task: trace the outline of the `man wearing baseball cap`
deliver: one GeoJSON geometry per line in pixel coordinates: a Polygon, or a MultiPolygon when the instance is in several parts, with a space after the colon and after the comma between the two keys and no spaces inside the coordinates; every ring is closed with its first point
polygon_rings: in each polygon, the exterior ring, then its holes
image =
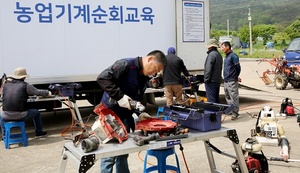
{"type": "Polygon", "coordinates": [[[34,124],[35,128],[35,137],[38,138],[47,136],[47,132],[42,130],[42,123],[40,113],[37,109],[27,109],[27,100],[29,95],[46,96],[51,95],[51,92],[47,90],[41,90],[36,88],[32,85],[25,82],[26,77],[29,77],[25,68],[19,67],[14,70],[13,74],[9,76],[5,83],[3,87],[3,93],[2,97],[3,105],[3,111],[0,117],[1,125],[2,129],[4,125],[4,121],[24,121],[29,119],[33,119],[34,124]]]}
{"type": "Polygon", "coordinates": [[[219,44],[217,40],[215,39],[210,39],[206,46],[208,50],[204,68],[204,80],[206,92],[206,97],[207,95],[208,102],[219,103],[219,96],[220,86],[222,78],[222,74],[221,73],[222,71],[223,59],[217,48],[219,48],[219,44]]]}

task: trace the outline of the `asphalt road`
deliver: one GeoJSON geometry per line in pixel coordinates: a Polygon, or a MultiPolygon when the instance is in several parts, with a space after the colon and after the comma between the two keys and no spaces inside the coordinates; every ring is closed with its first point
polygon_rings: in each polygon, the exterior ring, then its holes
{"type": "MultiPolygon", "coordinates": [[[[57,172],[60,164],[61,153],[66,139],[59,134],[71,125],[71,113],[67,110],[62,111],[42,113],[44,129],[50,134],[46,139],[34,139],[34,130],[33,125],[30,121],[25,125],[29,136],[29,146],[25,147],[16,145],[11,146],[9,150],[5,150],[3,142],[0,143],[0,172],[7,173],[50,173],[57,172]]],[[[265,85],[259,76],[267,69],[272,70],[272,67],[267,63],[262,63],[258,64],[258,61],[249,60],[241,61],[242,69],[241,77],[243,85],[250,86],[262,90],[262,92],[240,89],[240,113],[241,117],[234,121],[230,120],[230,117],[226,117],[222,126],[236,129],[241,143],[245,140],[250,137],[250,130],[255,127],[256,119],[249,116],[249,114],[257,114],[265,106],[269,106],[273,108],[275,113],[279,112],[281,102],[284,98],[288,97],[292,99],[295,107],[300,109],[299,89],[294,89],[289,85],[286,90],[276,90],[273,85],[265,85]]],[[[184,146],[184,155],[186,159],[188,167],[191,173],[206,172],[210,171],[203,142],[199,141],[182,145],[184,146]]],[[[279,123],[283,125],[287,137],[291,144],[291,148],[290,159],[300,159],[300,140],[298,136],[300,128],[295,116],[284,119],[280,119],[279,123]]],[[[290,172],[293,173],[299,172],[300,166],[300,162],[291,162],[269,161],[269,166],[272,173],[290,172]]],[[[143,172],[143,159],[145,152],[129,154],[129,166],[132,173],[139,173],[143,172]]],[[[218,169],[226,173],[232,172],[230,166],[234,159],[222,155],[214,154],[216,165],[218,169]]],[[[228,139],[223,138],[215,138],[210,140],[212,144],[216,145],[220,150],[229,153],[234,153],[232,145],[228,139]]],[[[87,124],[91,125],[95,121],[92,115],[93,107],[85,107],[80,109],[81,114],[87,124]]],[[[275,146],[263,146],[263,151],[267,157],[280,157],[279,152],[281,147],[275,146]]],[[[156,115],[157,106],[165,104],[165,98],[156,98],[157,105],[148,105],[147,110],[152,116],[156,115]]],[[[66,172],[71,173],[78,172],[77,163],[70,159],[68,160],[66,172]]],[[[182,172],[187,173],[187,168],[186,170],[181,152],[177,146],[176,150],[179,157],[182,172]]],[[[99,161],[87,172],[94,173],[99,172],[99,161]]],[[[223,92],[223,88],[221,88],[221,102],[225,103],[223,92]]],[[[168,157],[168,162],[174,163],[174,159],[168,157]]],[[[89,105],[84,102],[78,102],[79,105],[89,105]]],[[[154,159],[150,159],[149,163],[155,163],[154,159]]],[[[203,90],[203,85],[199,87],[203,90]]],[[[73,134],[77,133],[74,130],[73,134]]]]}

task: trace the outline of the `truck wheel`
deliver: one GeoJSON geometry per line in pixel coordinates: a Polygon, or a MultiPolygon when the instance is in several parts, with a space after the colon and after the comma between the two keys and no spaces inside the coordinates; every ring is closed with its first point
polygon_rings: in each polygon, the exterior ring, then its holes
{"type": "Polygon", "coordinates": [[[282,74],[278,74],[275,76],[275,80],[274,81],[276,89],[283,90],[287,87],[288,81],[286,76],[282,74]]]}

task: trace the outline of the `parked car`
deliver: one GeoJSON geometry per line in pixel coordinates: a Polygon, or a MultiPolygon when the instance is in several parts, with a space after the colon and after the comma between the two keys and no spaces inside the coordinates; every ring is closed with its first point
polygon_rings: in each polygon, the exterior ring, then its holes
{"type": "Polygon", "coordinates": [[[287,60],[287,64],[290,68],[290,66],[296,64],[300,65],[300,38],[297,38],[293,40],[292,41],[288,46],[287,48],[283,49],[284,54],[284,58],[287,60]]]}

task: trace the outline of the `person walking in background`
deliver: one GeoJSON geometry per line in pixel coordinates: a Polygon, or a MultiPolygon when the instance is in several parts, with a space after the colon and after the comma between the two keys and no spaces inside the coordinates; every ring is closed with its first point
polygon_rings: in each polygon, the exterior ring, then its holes
{"type": "Polygon", "coordinates": [[[167,61],[167,65],[164,70],[163,73],[163,79],[164,91],[166,99],[166,105],[169,106],[173,104],[173,98],[175,95],[175,102],[179,104],[183,104],[184,102],[182,98],[183,90],[182,91],[182,86],[181,71],[186,77],[190,75],[185,65],[184,64],[183,60],[176,55],[176,51],[174,47],[170,47],[168,50],[168,53],[166,57],[167,61]]]}
{"type": "Polygon", "coordinates": [[[221,55],[217,49],[219,46],[218,41],[215,39],[210,39],[206,46],[208,48],[207,55],[204,67],[204,79],[206,94],[208,101],[208,102],[219,103],[220,103],[219,98],[220,86],[222,78],[222,73],[221,75],[223,63],[223,59],[221,55]]]}
{"type": "MultiPolygon", "coordinates": [[[[146,84],[149,79],[149,77],[163,70],[167,62],[164,53],[158,50],[150,52],[147,56],[142,57],[130,58],[122,59],[115,62],[114,64],[103,71],[100,74],[97,78],[97,81],[103,91],[104,91],[101,102],[116,114],[124,124],[128,133],[129,133],[131,128],[134,132],[134,120],[132,115],[135,111],[131,109],[130,100],[141,101],[144,93],[146,89],[146,84]]],[[[123,155],[101,159],[101,173],[112,173],[114,164],[116,164],[116,173],[129,173],[128,163],[127,158],[128,158],[128,154],[123,155]]]]}
{"type": "Polygon", "coordinates": [[[239,97],[238,82],[240,82],[241,81],[239,77],[241,71],[241,67],[239,62],[239,58],[231,49],[231,43],[226,41],[221,44],[222,51],[226,54],[224,61],[224,68],[223,72],[224,82],[224,86],[225,98],[227,102],[227,104],[235,106],[234,107],[232,111],[232,115],[231,120],[236,120],[239,116],[239,97]]]}
{"type": "Polygon", "coordinates": [[[33,119],[34,124],[35,128],[35,138],[47,137],[47,132],[42,130],[42,123],[40,113],[37,109],[32,109],[28,108],[27,101],[28,97],[33,95],[42,96],[47,96],[52,95],[50,91],[46,90],[41,90],[36,88],[32,85],[25,82],[26,77],[29,77],[25,68],[19,67],[14,70],[13,75],[9,76],[3,86],[3,94],[2,98],[3,104],[3,111],[0,117],[0,122],[2,129],[5,121],[24,121],[29,119],[33,119]]]}

